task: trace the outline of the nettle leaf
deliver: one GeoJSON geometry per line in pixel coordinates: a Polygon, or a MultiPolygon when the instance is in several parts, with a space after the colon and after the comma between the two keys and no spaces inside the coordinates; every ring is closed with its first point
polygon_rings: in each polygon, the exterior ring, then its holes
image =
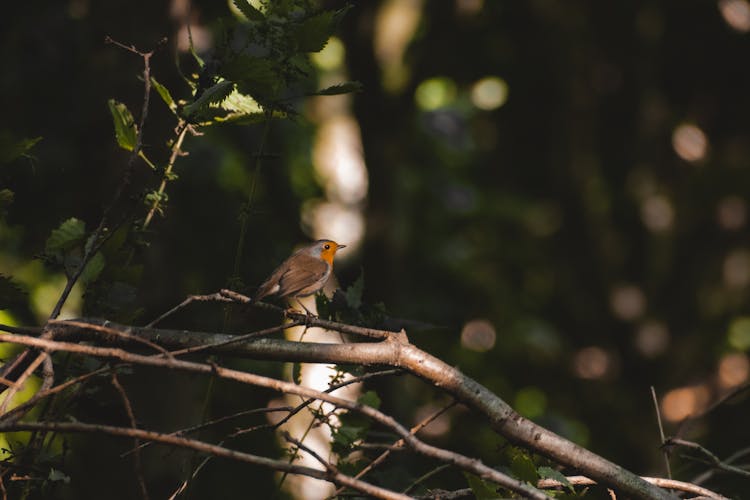
{"type": "Polygon", "coordinates": [[[262,12],[253,6],[246,0],[232,0],[233,3],[246,19],[250,21],[263,21],[265,18],[262,12]]]}
{"type": "Polygon", "coordinates": [[[0,274],[0,309],[23,307],[27,302],[27,293],[17,284],[13,281],[11,277],[0,274]]]}
{"type": "Polygon", "coordinates": [[[167,88],[163,85],[159,83],[156,79],[152,77],[151,82],[152,86],[156,89],[159,95],[172,112],[176,114],[177,106],[171,94],[167,88]]]}
{"type": "Polygon", "coordinates": [[[564,474],[557,470],[547,466],[542,466],[537,469],[538,476],[543,479],[551,479],[557,481],[563,485],[572,493],[575,491],[573,486],[564,474]]]}
{"type": "Polygon", "coordinates": [[[466,472],[463,473],[463,474],[476,500],[490,500],[502,498],[502,496],[496,492],[494,488],[489,484],[476,475],[466,472]]]}
{"type": "Polygon", "coordinates": [[[184,113],[188,116],[198,114],[208,109],[211,104],[216,104],[220,103],[229,96],[234,89],[234,82],[225,80],[215,84],[204,91],[198,99],[183,108],[184,113]]]}
{"type": "Polygon", "coordinates": [[[362,91],[364,87],[363,84],[357,81],[347,81],[317,91],[313,95],[337,95],[358,92],[362,91]]]}
{"type": "Polygon", "coordinates": [[[70,218],[62,223],[59,227],[53,230],[47,240],[45,246],[45,253],[51,255],[68,250],[82,242],[85,236],[85,225],[83,221],[75,218],[70,218]]]}
{"type": "Polygon", "coordinates": [[[318,52],[323,49],[334,32],[339,22],[349,7],[335,11],[324,11],[314,15],[302,21],[294,32],[293,35],[297,43],[297,47],[300,52],[318,52]]]}
{"type": "Polygon", "coordinates": [[[266,58],[262,58],[243,53],[236,56],[225,62],[221,69],[221,75],[225,78],[237,82],[239,88],[241,93],[249,95],[255,98],[263,98],[268,99],[274,96],[281,80],[279,76],[279,71],[276,62],[266,58]]]}
{"type": "Polygon", "coordinates": [[[116,138],[119,146],[126,150],[131,151],[135,149],[137,137],[137,128],[132,114],[124,103],[121,103],[111,98],[108,102],[109,108],[112,115],[116,138]]]}

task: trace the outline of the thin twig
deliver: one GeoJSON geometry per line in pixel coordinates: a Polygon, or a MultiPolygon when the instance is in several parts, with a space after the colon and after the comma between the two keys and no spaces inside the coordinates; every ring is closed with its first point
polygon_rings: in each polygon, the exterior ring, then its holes
{"type": "MultiPolygon", "coordinates": [[[[660,441],[662,445],[665,443],[665,434],[663,428],[662,420],[658,403],[658,399],[653,385],[650,388],[658,424],[660,435],[660,441]]],[[[667,449],[663,449],[663,454],[668,478],[672,479],[672,475],[671,468],[669,458],[669,452],[667,449]]]]}
{"type": "MultiPolygon", "coordinates": [[[[681,491],[698,495],[708,498],[718,500],[729,500],[727,497],[697,485],[676,480],[663,478],[647,477],[640,477],[645,481],[665,489],[669,489],[675,491],[681,491]]],[[[570,484],[580,486],[597,484],[595,481],[585,476],[568,476],[567,479],[570,484]]],[[[537,487],[544,489],[557,488],[565,485],[553,479],[542,479],[537,482],[537,487]]]]}
{"type": "MultiPolygon", "coordinates": [[[[712,452],[698,443],[677,438],[670,438],[665,441],[664,446],[667,447],[677,446],[693,450],[698,452],[706,458],[705,464],[706,463],[719,470],[739,475],[746,478],[750,478],[750,471],[734,466],[722,461],[712,452]]],[[[685,457],[689,458],[696,459],[691,457],[685,457]]]]}
{"type": "MultiPolygon", "coordinates": [[[[144,500],[149,500],[149,494],[145,482],[140,451],[140,439],[135,436],[134,441],[135,452],[133,455],[133,465],[135,474],[138,480],[139,486],[141,490],[141,495],[144,500]]],[[[121,398],[132,429],[137,429],[137,422],[128,396],[122,384],[120,383],[116,372],[112,372],[111,377],[111,382],[119,394],[121,398]]]]}
{"type": "MultiPolygon", "coordinates": [[[[387,459],[394,449],[404,447],[404,439],[399,439],[391,445],[393,447],[386,450],[377,457],[365,467],[357,474],[356,473],[355,478],[360,479],[387,459]]],[[[425,418],[408,430],[413,436],[451,408],[457,404],[457,402],[453,401],[425,418]]],[[[343,489],[339,488],[332,496],[334,497],[342,493],[343,489]]]]}
{"type": "Polygon", "coordinates": [[[154,326],[175,313],[187,306],[193,302],[231,302],[231,299],[225,297],[218,292],[210,295],[190,295],[182,302],[158,317],[146,325],[145,327],[149,328],[154,326]]]}
{"type": "Polygon", "coordinates": [[[435,475],[449,468],[451,466],[448,464],[443,464],[429,471],[416,479],[401,492],[407,494],[417,486],[435,475]]]}

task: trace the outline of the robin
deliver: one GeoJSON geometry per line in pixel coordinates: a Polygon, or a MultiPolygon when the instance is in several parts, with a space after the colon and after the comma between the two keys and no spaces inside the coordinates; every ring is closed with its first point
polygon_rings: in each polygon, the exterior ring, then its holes
{"type": "Polygon", "coordinates": [[[297,298],[311,295],[322,289],[329,278],[333,268],[333,262],[336,252],[346,246],[337,243],[331,240],[323,239],[310,244],[296,251],[287,259],[261,284],[252,300],[252,304],[270,295],[275,295],[280,298],[289,297],[297,298]]]}

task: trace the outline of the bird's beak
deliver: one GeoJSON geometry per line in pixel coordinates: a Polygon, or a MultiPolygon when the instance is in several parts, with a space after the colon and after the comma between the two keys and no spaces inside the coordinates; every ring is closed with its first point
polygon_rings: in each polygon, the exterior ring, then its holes
{"type": "Polygon", "coordinates": [[[339,250],[345,248],[347,245],[340,244],[337,246],[337,250],[339,250]]]}

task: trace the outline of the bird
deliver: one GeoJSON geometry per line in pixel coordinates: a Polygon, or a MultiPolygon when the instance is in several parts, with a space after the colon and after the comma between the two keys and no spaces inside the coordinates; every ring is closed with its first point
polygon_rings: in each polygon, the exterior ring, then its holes
{"type": "MultiPolygon", "coordinates": [[[[332,272],[334,257],[337,251],[347,246],[328,239],[320,239],[299,249],[277,267],[266,280],[262,282],[250,303],[254,303],[266,297],[274,295],[280,298],[289,297],[297,299],[311,295],[322,289],[332,272]]],[[[297,300],[300,305],[309,314],[310,312],[297,300]]]]}

